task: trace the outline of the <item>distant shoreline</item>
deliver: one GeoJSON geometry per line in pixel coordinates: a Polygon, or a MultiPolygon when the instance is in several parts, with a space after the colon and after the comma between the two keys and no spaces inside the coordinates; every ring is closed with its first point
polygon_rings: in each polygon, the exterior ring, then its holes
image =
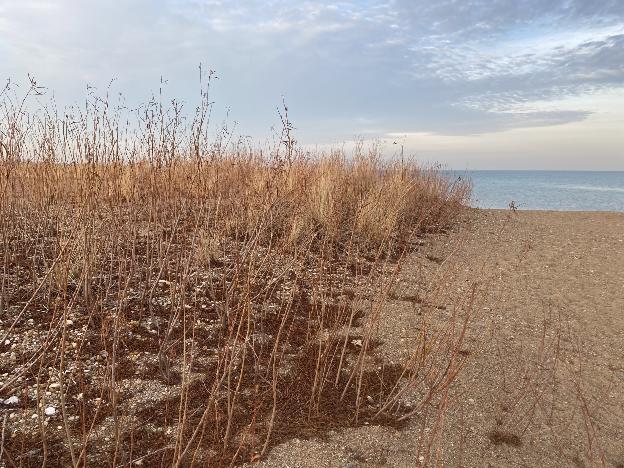
{"type": "Polygon", "coordinates": [[[546,169],[445,169],[441,172],[463,173],[484,172],[513,172],[518,173],[522,172],[527,173],[598,173],[620,173],[624,174],[624,169],[620,170],[568,170],[546,169]]]}
{"type": "Polygon", "coordinates": [[[518,208],[515,212],[509,209],[501,208],[484,208],[480,207],[470,206],[470,209],[475,210],[491,212],[509,212],[510,214],[519,213],[537,213],[541,214],[554,213],[585,214],[600,214],[598,213],[611,214],[624,215],[624,211],[595,210],[563,210],[541,209],[526,209],[518,208]]]}

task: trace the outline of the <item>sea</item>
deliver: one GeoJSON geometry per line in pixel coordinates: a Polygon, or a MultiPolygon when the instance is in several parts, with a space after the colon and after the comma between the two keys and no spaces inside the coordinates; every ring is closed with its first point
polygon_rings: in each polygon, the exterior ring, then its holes
{"type": "Polygon", "coordinates": [[[624,172],[572,171],[514,171],[494,170],[480,171],[453,171],[453,177],[469,178],[473,183],[472,206],[484,208],[508,208],[511,202],[520,210],[600,211],[613,211],[624,212],[624,172]]]}

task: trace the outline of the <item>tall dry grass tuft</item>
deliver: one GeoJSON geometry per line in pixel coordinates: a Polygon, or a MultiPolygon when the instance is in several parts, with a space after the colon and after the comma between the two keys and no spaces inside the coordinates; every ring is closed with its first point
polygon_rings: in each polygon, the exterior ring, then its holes
{"type": "MultiPolygon", "coordinates": [[[[442,395],[455,374],[457,341],[463,338],[454,325],[448,334],[422,337],[422,346],[402,365],[384,363],[374,352],[376,323],[380,320],[384,297],[394,281],[401,260],[421,232],[442,230],[455,222],[471,188],[464,183],[450,183],[436,171],[421,169],[414,163],[386,162],[376,150],[359,146],[354,153],[311,154],[295,147],[286,112],[282,142],[268,150],[255,150],[243,141],[233,141],[226,127],[213,140],[208,137],[210,105],[207,88],[191,120],[185,118],[178,102],[166,107],[156,98],[128,116],[104,99],[89,99],[85,107],[61,113],[52,107],[29,111],[29,99],[18,99],[9,88],[2,94],[0,205],[2,280],[0,286],[0,396],[9,402],[0,409],[5,415],[1,454],[4,465],[124,466],[139,462],[152,466],[228,465],[259,459],[274,443],[336,427],[368,423],[397,424],[418,410],[401,404],[404,392],[421,392],[423,406],[442,395]]],[[[41,91],[33,80],[30,95],[41,91]]]]}

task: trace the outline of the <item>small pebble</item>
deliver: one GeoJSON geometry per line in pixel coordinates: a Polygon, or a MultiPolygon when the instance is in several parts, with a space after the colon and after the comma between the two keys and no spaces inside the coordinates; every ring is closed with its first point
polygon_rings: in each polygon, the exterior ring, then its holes
{"type": "Polygon", "coordinates": [[[53,406],[47,406],[45,410],[45,414],[48,416],[52,416],[56,414],[56,408],[53,406]]]}
{"type": "Polygon", "coordinates": [[[4,404],[7,405],[15,405],[19,403],[19,399],[18,397],[14,395],[4,400],[4,404]]]}

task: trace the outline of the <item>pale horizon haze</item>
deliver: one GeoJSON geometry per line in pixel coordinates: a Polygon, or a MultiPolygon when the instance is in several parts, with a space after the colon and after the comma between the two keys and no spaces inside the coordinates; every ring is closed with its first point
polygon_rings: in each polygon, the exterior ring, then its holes
{"type": "Polygon", "coordinates": [[[165,98],[177,98],[192,110],[199,96],[199,64],[217,73],[210,93],[215,105],[215,121],[236,122],[235,131],[259,141],[269,138],[272,127],[279,126],[278,108],[285,99],[297,142],[307,147],[351,146],[355,140],[378,141],[389,155],[397,156],[401,150],[423,162],[437,162],[452,169],[589,170],[624,170],[624,0],[479,0],[322,1],[131,0],[122,2],[51,0],[0,0],[0,79],[26,90],[29,73],[46,89],[45,97],[64,107],[85,101],[88,85],[100,93],[122,93],[128,105],[138,105],[157,93],[163,78],[165,98]]]}

